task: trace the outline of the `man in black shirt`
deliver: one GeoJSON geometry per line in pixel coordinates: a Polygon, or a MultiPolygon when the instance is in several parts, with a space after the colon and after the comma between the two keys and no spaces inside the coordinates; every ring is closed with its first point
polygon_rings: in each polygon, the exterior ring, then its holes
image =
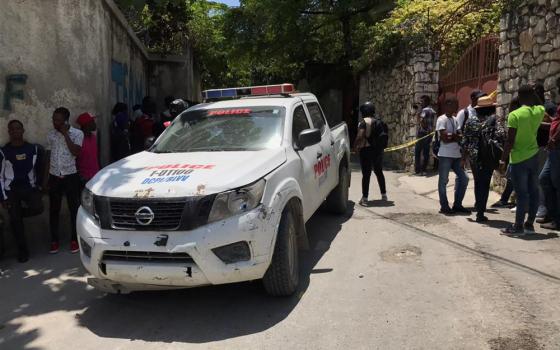
{"type": "Polygon", "coordinates": [[[41,170],[44,152],[40,146],[28,143],[23,139],[24,125],[18,120],[13,120],[8,123],[8,132],[11,140],[3,147],[0,153],[2,164],[0,179],[2,205],[8,210],[12,229],[18,248],[18,262],[27,262],[29,254],[24,229],[23,218],[38,215],[44,210],[39,186],[42,182],[41,176],[43,172],[41,170]]]}

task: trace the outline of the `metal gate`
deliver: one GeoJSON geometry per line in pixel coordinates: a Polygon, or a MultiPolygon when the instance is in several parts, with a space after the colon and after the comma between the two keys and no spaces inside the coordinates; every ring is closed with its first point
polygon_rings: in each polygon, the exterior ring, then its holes
{"type": "Polygon", "coordinates": [[[495,36],[489,36],[482,39],[467,50],[454,68],[440,79],[440,92],[439,101],[442,102],[447,97],[454,95],[459,101],[459,107],[463,108],[470,104],[470,93],[475,89],[480,89],[487,93],[491,93],[497,89],[498,81],[499,43],[499,38],[495,36]]]}

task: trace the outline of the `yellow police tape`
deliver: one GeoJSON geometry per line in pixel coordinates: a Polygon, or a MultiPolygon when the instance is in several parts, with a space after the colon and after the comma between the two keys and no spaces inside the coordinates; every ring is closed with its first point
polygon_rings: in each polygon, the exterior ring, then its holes
{"type": "Polygon", "coordinates": [[[420,138],[414,140],[401,145],[390,147],[385,149],[384,152],[391,152],[402,149],[410,147],[414,145],[418,142],[429,137],[431,137],[436,133],[434,132],[420,138]]]}

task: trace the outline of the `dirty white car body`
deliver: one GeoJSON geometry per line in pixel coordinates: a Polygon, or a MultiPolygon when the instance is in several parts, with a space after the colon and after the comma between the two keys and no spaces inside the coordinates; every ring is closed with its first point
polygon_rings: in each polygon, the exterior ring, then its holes
{"type": "MultiPolygon", "coordinates": [[[[297,248],[306,242],[305,223],[328,198],[337,213],[345,212],[348,195],[350,151],[347,126],[343,123],[330,129],[314,94],[293,94],[281,96],[251,97],[198,105],[181,114],[156,142],[150,150],[128,157],[105,168],[86,185],[77,221],[82,263],[92,276],[87,282],[101,290],[120,294],[140,290],[184,288],[263,279],[268,293],[275,295],[290,295],[297,289],[297,248]],[[239,123],[232,118],[252,118],[252,122],[269,123],[257,114],[242,114],[265,109],[265,118],[280,118],[281,125],[274,119],[276,133],[264,147],[242,151],[213,149],[209,151],[155,152],[165,139],[183,131],[187,124],[176,126],[186,114],[207,116],[202,121],[212,123],[211,114],[217,118],[227,115],[227,123],[239,123]],[[298,150],[299,132],[305,124],[308,133],[315,128],[320,129],[320,141],[298,150]],[[278,239],[279,231],[283,236],[287,239],[278,239]]],[[[261,137],[265,127],[248,130],[248,136],[241,133],[237,137],[261,137]]],[[[171,143],[180,144],[176,138],[171,143]]]]}

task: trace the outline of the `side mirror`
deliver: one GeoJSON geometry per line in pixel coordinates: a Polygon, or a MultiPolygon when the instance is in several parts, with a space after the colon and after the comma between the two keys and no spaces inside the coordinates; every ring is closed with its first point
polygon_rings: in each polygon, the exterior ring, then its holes
{"type": "Polygon", "coordinates": [[[144,149],[147,150],[152,147],[155,142],[155,137],[151,136],[153,137],[148,137],[145,141],[144,145],[144,149]]]}
{"type": "Polygon", "coordinates": [[[297,142],[297,146],[299,150],[303,150],[307,147],[317,144],[321,142],[321,133],[319,129],[306,129],[308,130],[304,130],[299,134],[297,142]]]}

